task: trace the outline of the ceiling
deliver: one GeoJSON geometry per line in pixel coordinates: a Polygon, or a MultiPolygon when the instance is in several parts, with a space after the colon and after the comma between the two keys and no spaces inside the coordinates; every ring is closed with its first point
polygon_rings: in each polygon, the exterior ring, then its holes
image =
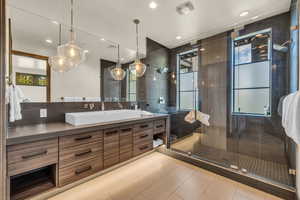
{"type": "MultiPolygon", "coordinates": [[[[135,44],[135,27],[131,20],[138,17],[141,21],[141,51],[145,55],[145,37],[148,37],[164,45],[169,48],[173,48],[194,40],[203,38],[246,24],[274,15],[289,11],[291,0],[190,0],[196,9],[187,15],[179,15],[176,11],[176,6],[186,1],[184,0],[154,0],[159,6],[155,9],[150,9],[149,4],[152,0],[104,0],[75,0],[76,7],[75,18],[75,24],[77,28],[97,39],[102,38],[119,43],[123,46],[122,54],[127,58],[134,56],[135,44]],[[240,17],[240,13],[244,11],[250,12],[247,16],[240,17]],[[181,36],[180,40],[176,39],[177,36],[181,36]],[[255,19],[250,19],[256,16],[259,17],[255,19]]],[[[57,21],[65,24],[69,24],[69,0],[8,0],[10,7],[16,7],[48,19],[57,21]]],[[[25,29],[21,22],[18,29],[25,29]]],[[[43,37],[47,37],[47,31],[45,31],[43,37]]],[[[53,38],[57,31],[53,31],[53,38]]],[[[96,40],[97,44],[101,42],[96,40]]],[[[108,45],[104,45],[106,49],[108,45]]]]}

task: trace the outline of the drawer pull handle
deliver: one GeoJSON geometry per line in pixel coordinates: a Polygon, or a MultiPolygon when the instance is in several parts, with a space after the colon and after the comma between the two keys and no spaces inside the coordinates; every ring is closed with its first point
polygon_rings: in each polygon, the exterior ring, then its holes
{"type": "Polygon", "coordinates": [[[115,131],[110,131],[105,133],[107,136],[112,135],[118,133],[118,130],[113,130],[115,131]]]}
{"type": "Polygon", "coordinates": [[[148,145],[146,145],[144,146],[139,148],[140,150],[144,150],[148,148],[148,145]]]}
{"type": "Polygon", "coordinates": [[[140,138],[140,139],[148,137],[148,134],[143,134],[145,135],[141,135],[140,138]]]}
{"type": "Polygon", "coordinates": [[[88,167],[85,167],[81,169],[77,169],[75,172],[76,176],[77,175],[81,174],[90,170],[92,170],[92,167],[90,166],[86,166],[88,167]]]}
{"type": "Polygon", "coordinates": [[[22,156],[22,159],[27,160],[25,159],[30,159],[35,157],[44,155],[48,153],[48,151],[47,150],[43,150],[43,151],[35,153],[28,155],[26,155],[22,156]]]}
{"type": "Polygon", "coordinates": [[[150,125],[141,125],[140,128],[146,128],[150,125]]]}
{"type": "Polygon", "coordinates": [[[126,129],[122,129],[122,132],[127,132],[132,131],[132,128],[128,128],[126,129]]]}
{"type": "Polygon", "coordinates": [[[93,150],[89,149],[85,151],[80,153],[76,153],[75,156],[76,157],[80,157],[85,155],[88,154],[92,153],[92,151],[93,150]]]}
{"type": "Polygon", "coordinates": [[[90,139],[93,137],[90,135],[88,136],[81,137],[79,138],[75,138],[75,141],[80,141],[90,139]]]}
{"type": "Polygon", "coordinates": [[[164,125],[160,125],[156,126],[156,128],[162,128],[163,126],[164,125]]]}

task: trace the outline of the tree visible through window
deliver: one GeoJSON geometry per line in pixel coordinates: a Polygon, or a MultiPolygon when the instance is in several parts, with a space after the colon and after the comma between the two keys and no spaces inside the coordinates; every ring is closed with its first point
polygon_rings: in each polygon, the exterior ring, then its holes
{"type": "Polygon", "coordinates": [[[182,53],[178,55],[177,80],[177,109],[182,110],[187,110],[198,109],[198,94],[199,94],[197,81],[198,83],[198,49],[194,49],[194,50],[188,52],[182,53]]]}
{"type": "Polygon", "coordinates": [[[265,115],[269,116],[271,112],[270,104],[271,100],[271,67],[272,63],[271,52],[272,47],[271,42],[271,29],[266,30],[244,36],[237,38],[233,41],[234,49],[233,83],[233,90],[232,94],[233,100],[233,113],[240,114],[265,115]]]}

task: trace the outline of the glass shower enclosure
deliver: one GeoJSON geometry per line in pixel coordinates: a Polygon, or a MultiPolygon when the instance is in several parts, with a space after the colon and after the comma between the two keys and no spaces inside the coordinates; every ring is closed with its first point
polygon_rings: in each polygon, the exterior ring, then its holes
{"type": "MultiPolygon", "coordinates": [[[[191,155],[195,158],[207,161],[229,169],[238,171],[254,178],[287,187],[295,187],[294,177],[289,172],[291,161],[286,148],[290,145],[281,125],[280,101],[288,92],[289,85],[288,78],[289,67],[288,62],[288,50],[283,47],[278,49],[273,47],[290,39],[288,34],[284,34],[289,30],[288,25],[283,28],[273,24],[266,28],[258,27],[254,24],[245,27],[237,37],[232,33],[224,33],[201,41],[198,47],[191,50],[182,52],[177,55],[177,109],[187,113],[191,110],[197,110],[210,115],[210,126],[206,126],[198,122],[190,123],[190,130],[184,134],[171,133],[171,150],[191,155]],[[281,32],[283,36],[279,36],[278,32],[281,32]]],[[[184,120],[184,116],[179,119],[174,119],[171,126],[179,120],[184,120]]],[[[189,127],[189,122],[184,122],[185,126],[189,127]]]]}

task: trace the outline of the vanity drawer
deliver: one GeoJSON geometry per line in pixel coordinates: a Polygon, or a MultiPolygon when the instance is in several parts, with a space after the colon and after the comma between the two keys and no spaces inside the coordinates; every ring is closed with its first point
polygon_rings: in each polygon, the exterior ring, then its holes
{"type": "Polygon", "coordinates": [[[152,142],[153,138],[153,129],[149,129],[147,130],[146,130],[142,132],[140,132],[134,133],[134,139],[133,141],[134,145],[145,142],[150,141],[152,142]]]}
{"type": "Polygon", "coordinates": [[[119,152],[118,154],[113,155],[109,155],[111,156],[106,158],[104,160],[104,168],[107,168],[119,163],[119,152]]]}
{"type": "Polygon", "coordinates": [[[119,128],[113,128],[115,129],[110,129],[104,130],[104,144],[114,142],[119,140],[119,135],[120,131],[119,128]]]}
{"type": "Polygon", "coordinates": [[[154,134],[161,133],[165,132],[166,128],[165,120],[158,120],[160,121],[155,121],[154,124],[154,134]]]}
{"type": "Polygon", "coordinates": [[[122,153],[120,153],[120,162],[122,162],[130,159],[131,157],[132,159],[132,153],[133,155],[132,150],[132,148],[130,151],[122,153]]]}
{"type": "Polygon", "coordinates": [[[58,163],[58,139],[52,139],[46,140],[41,141],[22,144],[8,146],[7,151],[8,173],[9,177],[10,176],[16,175],[21,173],[53,164],[58,163]]]}
{"type": "Polygon", "coordinates": [[[120,127],[120,135],[122,135],[131,134],[133,131],[133,127],[131,126],[123,126],[125,127],[120,127]]]}
{"type": "Polygon", "coordinates": [[[79,164],[64,168],[59,169],[59,185],[62,186],[63,186],[86,177],[90,175],[98,172],[103,169],[103,163],[102,159],[93,159],[88,161],[80,163],[79,164]]]}
{"type": "Polygon", "coordinates": [[[134,127],[134,132],[138,132],[143,131],[148,129],[152,129],[153,127],[153,122],[148,122],[144,123],[136,124],[134,127]]]}
{"type": "Polygon", "coordinates": [[[59,154],[59,167],[62,168],[81,162],[89,160],[97,157],[98,158],[103,158],[103,142],[101,141],[102,142],[91,143],[68,148],[61,150],[59,154]]]}
{"type": "Polygon", "coordinates": [[[152,140],[144,143],[141,143],[137,145],[134,146],[134,148],[133,155],[136,156],[140,155],[140,154],[144,153],[153,149],[153,142],[152,140]]]}
{"type": "Polygon", "coordinates": [[[84,144],[95,142],[101,142],[103,138],[103,132],[101,131],[96,131],[94,132],[86,133],[74,135],[68,136],[60,137],[59,144],[60,145],[60,149],[65,148],[66,148],[79,145],[84,144]]]}

